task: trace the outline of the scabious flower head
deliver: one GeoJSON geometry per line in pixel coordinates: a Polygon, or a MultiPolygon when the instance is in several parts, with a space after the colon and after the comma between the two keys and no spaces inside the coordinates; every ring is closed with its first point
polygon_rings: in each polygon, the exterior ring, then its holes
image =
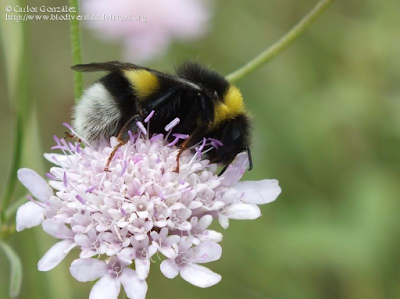
{"type": "MultiPolygon", "coordinates": [[[[117,298],[122,283],[128,298],[144,298],[147,290],[146,280],[153,257],[162,255],[166,258],[161,264],[161,271],[167,278],[174,278],[179,274],[184,280],[199,287],[208,287],[220,282],[221,276],[201,265],[219,259],[223,248],[218,244],[222,239],[222,233],[207,229],[215,218],[226,229],[230,219],[254,219],[262,215],[257,205],[274,201],[281,191],[276,180],[267,180],[248,182],[238,182],[248,165],[247,153],[241,153],[220,177],[216,175],[217,165],[211,163],[202,155],[202,151],[211,150],[215,141],[206,139],[181,155],[179,172],[175,172],[179,147],[168,141],[175,120],[168,128],[169,132],[150,136],[142,123],[138,134],[130,136],[130,140],[119,148],[106,168],[111,153],[119,143],[114,137],[108,142],[101,142],[95,147],[89,144],[83,147],[77,142],[72,143],[55,137],[56,145],[52,148],[61,150],[62,154],[53,153],[45,154],[45,158],[56,165],[47,174],[48,183],[31,169],[18,170],[19,179],[36,199],[29,197],[30,201],[20,207],[17,212],[17,231],[41,224],[45,232],[60,240],[43,257],[38,264],[39,270],[48,271],[55,267],[74,248],[80,249],[80,258],[73,262],[70,269],[72,276],[81,282],[99,279],[91,290],[90,298],[117,298]]],[[[184,139],[188,136],[176,133],[175,138],[184,139]]]]}
{"type": "Polygon", "coordinates": [[[208,22],[211,16],[211,12],[208,1],[204,0],[170,0],[166,1],[162,0],[119,0],[115,1],[103,0],[86,0],[82,2],[82,11],[84,15],[103,17],[103,19],[84,22],[87,26],[97,33],[102,40],[109,42],[121,42],[123,47],[124,55],[125,59],[137,62],[144,62],[161,55],[165,52],[173,40],[190,40],[198,38],[206,32],[208,27],[208,22]],[[128,19],[119,20],[119,17],[127,17],[128,19]]]}

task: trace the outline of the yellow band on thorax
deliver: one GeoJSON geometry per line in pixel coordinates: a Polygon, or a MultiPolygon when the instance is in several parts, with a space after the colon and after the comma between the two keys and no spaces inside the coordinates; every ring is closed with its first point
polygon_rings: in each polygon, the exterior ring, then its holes
{"type": "Polygon", "coordinates": [[[156,75],[146,70],[125,70],[124,73],[125,76],[131,84],[133,89],[135,93],[138,97],[138,100],[142,100],[156,92],[159,88],[159,83],[158,79],[156,75]]]}

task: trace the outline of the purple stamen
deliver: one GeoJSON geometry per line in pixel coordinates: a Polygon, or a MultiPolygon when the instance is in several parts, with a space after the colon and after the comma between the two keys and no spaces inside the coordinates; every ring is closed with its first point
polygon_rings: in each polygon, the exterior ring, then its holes
{"type": "Polygon", "coordinates": [[[94,185],[90,187],[85,190],[85,192],[86,192],[90,193],[94,191],[97,187],[98,186],[94,185]]]}
{"type": "Polygon", "coordinates": [[[151,138],[150,139],[151,142],[153,142],[163,138],[163,134],[160,133],[160,134],[155,135],[151,138]]]}
{"type": "Polygon", "coordinates": [[[80,153],[80,143],[76,143],[76,145],[75,149],[77,153],[80,153]]]}
{"type": "Polygon", "coordinates": [[[75,131],[73,129],[68,123],[64,122],[63,125],[64,126],[72,132],[75,131]]]}
{"type": "Polygon", "coordinates": [[[131,131],[129,129],[128,133],[130,140],[130,141],[133,145],[134,141],[134,137],[131,131]]]}
{"type": "Polygon", "coordinates": [[[223,146],[223,143],[220,141],[214,138],[209,138],[207,139],[211,142],[211,146],[212,144],[215,148],[219,148],[217,147],[223,146]]]}
{"type": "Polygon", "coordinates": [[[187,134],[175,133],[173,134],[172,135],[172,136],[177,137],[181,139],[185,139],[189,138],[189,135],[187,134]]]}
{"type": "Polygon", "coordinates": [[[144,126],[141,122],[137,121],[139,122],[136,122],[136,124],[137,126],[144,135],[147,135],[147,132],[144,126]]]}
{"type": "Polygon", "coordinates": [[[175,133],[171,135],[175,137],[175,139],[173,141],[166,145],[168,146],[172,146],[176,144],[179,140],[180,139],[186,139],[190,136],[186,134],[175,133]]]}
{"type": "Polygon", "coordinates": [[[168,132],[168,131],[172,130],[175,126],[179,124],[180,120],[179,118],[175,118],[175,119],[170,122],[170,123],[165,126],[164,130],[168,132]]]}
{"type": "Polygon", "coordinates": [[[193,188],[192,187],[189,187],[181,189],[177,190],[181,193],[184,193],[192,190],[193,188]]]}
{"type": "Polygon", "coordinates": [[[142,160],[142,157],[138,156],[135,156],[133,159],[134,164],[135,164],[142,160]]]}
{"type": "Polygon", "coordinates": [[[52,180],[56,180],[56,177],[50,173],[46,173],[45,176],[50,179],[52,180]]]}
{"type": "Polygon", "coordinates": [[[201,145],[197,150],[197,151],[200,157],[201,155],[206,143],[206,138],[203,138],[203,141],[201,145]]]}
{"type": "Polygon", "coordinates": [[[155,113],[155,112],[153,109],[145,119],[144,122],[147,123],[148,123],[155,113]]]}
{"type": "Polygon", "coordinates": [[[76,150],[76,146],[75,146],[70,142],[68,142],[68,145],[71,150],[74,151],[76,150]]]}
{"type": "Polygon", "coordinates": [[[123,167],[119,176],[120,177],[123,175],[127,168],[128,163],[127,162],[125,159],[123,162],[123,167]]]}
{"type": "Polygon", "coordinates": [[[55,135],[54,134],[53,138],[55,142],[59,145],[60,145],[60,139],[55,135]]]}
{"type": "Polygon", "coordinates": [[[80,195],[76,195],[76,199],[79,201],[83,204],[87,203],[86,202],[80,195]]]}
{"type": "Polygon", "coordinates": [[[66,172],[64,172],[63,179],[63,180],[64,185],[67,189],[68,185],[66,172]]]}
{"type": "Polygon", "coordinates": [[[125,216],[127,215],[127,213],[121,206],[120,210],[122,215],[125,216]]]}
{"type": "Polygon", "coordinates": [[[179,138],[180,137],[175,137],[175,139],[171,142],[166,145],[168,146],[172,146],[176,144],[177,142],[178,144],[179,138]]]}
{"type": "Polygon", "coordinates": [[[34,200],[32,196],[30,195],[25,196],[29,199],[28,200],[43,208],[47,206],[46,205],[38,201],[34,200]]]}
{"type": "Polygon", "coordinates": [[[57,158],[55,157],[57,156],[52,156],[52,160],[53,160],[58,164],[60,164],[57,158]]]}
{"type": "Polygon", "coordinates": [[[64,140],[66,139],[61,139],[60,141],[62,145],[66,147],[67,149],[68,147],[68,145],[66,141],[64,140]]]}

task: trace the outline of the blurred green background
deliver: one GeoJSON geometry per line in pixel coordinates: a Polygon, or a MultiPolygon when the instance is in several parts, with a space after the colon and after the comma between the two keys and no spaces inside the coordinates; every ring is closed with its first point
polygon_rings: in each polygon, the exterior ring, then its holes
{"type": "MultiPolygon", "coordinates": [[[[150,271],[148,298],[240,298],[307,299],[321,298],[366,299],[400,298],[400,58],[400,22],[398,1],[353,0],[336,2],[294,45],[261,69],[237,83],[245,98],[246,107],[254,114],[253,147],[254,170],[246,174],[245,179],[278,178],[283,191],[276,202],[262,207],[263,217],[253,221],[231,221],[231,226],[225,231],[216,224],[215,229],[224,233],[222,259],[206,265],[224,277],[220,283],[208,289],[199,289],[178,278],[170,281],[160,273],[157,258],[150,271]]],[[[277,40],[316,4],[317,0],[242,1],[236,0],[215,0],[215,15],[211,21],[209,34],[192,43],[175,43],[164,57],[147,65],[153,68],[169,71],[182,60],[195,59],[226,75],[236,69],[277,40]]],[[[68,22],[38,22],[18,23],[26,28],[27,39],[24,72],[29,100],[35,115],[24,151],[23,166],[33,168],[43,175],[49,167],[41,156],[34,153],[37,148],[46,153],[53,144],[52,135],[62,136],[65,130],[61,122],[70,122],[70,111],[74,102],[68,22]]],[[[19,298],[56,298],[63,299],[87,297],[92,284],[76,282],[69,273],[69,265],[77,256],[77,251],[72,252],[56,269],[49,272],[38,272],[36,263],[56,240],[46,235],[39,227],[11,235],[8,240],[22,259],[24,270],[23,286],[19,298]]],[[[4,189],[10,167],[15,135],[15,116],[6,87],[6,73],[3,60],[0,64],[0,136],[2,141],[0,161],[0,189],[4,189]]],[[[83,29],[83,62],[121,60],[119,46],[106,44],[95,38],[92,32],[83,29]]],[[[9,264],[1,251],[0,256],[0,298],[8,298],[9,264]]],[[[34,5],[67,5],[65,1],[38,0],[34,5]]],[[[85,76],[86,85],[92,83],[98,74],[85,76]]],[[[19,183],[15,198],[24,193],[19,183]]],[[[0,8],[4,17],[5,0],[0,8]]]]}

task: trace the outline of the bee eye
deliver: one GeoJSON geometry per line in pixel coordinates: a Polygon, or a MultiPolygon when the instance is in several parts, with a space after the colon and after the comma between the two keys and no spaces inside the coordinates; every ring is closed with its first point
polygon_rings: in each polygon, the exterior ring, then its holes
{"type": "Polygon", "coordinates": [[[214,96],[215,98],[219,98],[219,96],[217,92],[218,91],[214,91],[214,96]]]}

